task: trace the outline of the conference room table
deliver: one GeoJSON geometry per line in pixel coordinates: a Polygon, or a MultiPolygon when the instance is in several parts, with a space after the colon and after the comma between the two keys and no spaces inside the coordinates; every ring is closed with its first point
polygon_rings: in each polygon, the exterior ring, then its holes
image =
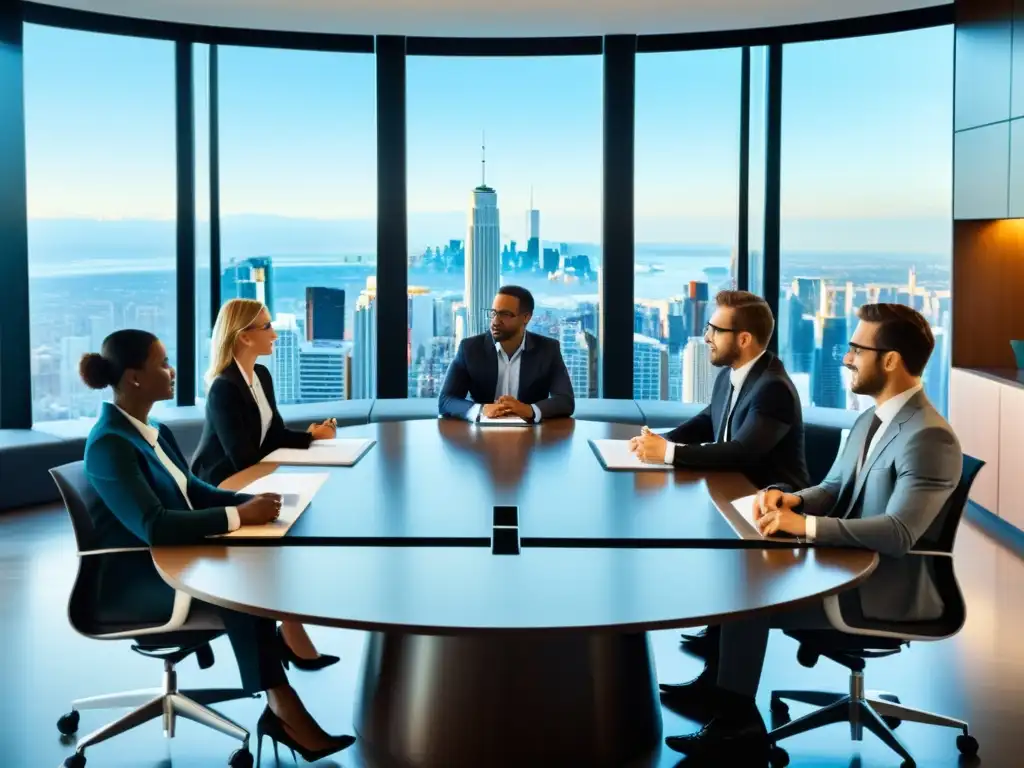
{"type": "Polygon", "coordinates": [[[338,436],[371,438],[377,443],[351,467],[256,465],[229,478],[222,487],[238,489],[272,472],[326,472],[330,474],[309,506],[282,538],[213,539],[201,546],[153,548],[154,562],[168,584],[206,602],[263,617],[368,631],[354,725],[364,757],[373,766],[434,766],[624,765],[654,753],[661,739],[661,712],[648,631],[705,625],[798,606],[852,588],[866,579],[878,564],[875,553],[762,539],[731,502],[756,491],[740,474],[683,471],[608,471],[598,459],[588,440],[635,436],[637,426],[559,419],[528,427],[482,426],[454,420],[423,420],[362,425],[338,430],[338,436]]]}

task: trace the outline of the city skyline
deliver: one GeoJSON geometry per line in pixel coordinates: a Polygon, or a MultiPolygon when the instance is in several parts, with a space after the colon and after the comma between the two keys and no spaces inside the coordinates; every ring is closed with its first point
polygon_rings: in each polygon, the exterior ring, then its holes
{"type": "MultiPolygon", "coordinates": [[[[873,217],[881,230],[889,219],[941,218],[950,204],[942,184],[951,152],[942,110],[951,108],[952,29],[946,27],[899,33],[900,45],[884,45],[891,35],[785,46],[783,218],[794,220],[873,217]],[[824,200],[817,192],[822,156],[835,157],[835,146],[866,148],[859,160],[825,179],[841,190],[824,200]],[[864,98],[884,121],[864,119],[820,126],[849,98],[864,98]],[[908,65],[924,56],[940,66],[893,71],[889,53],[908,65]],[[870,180],[880,172],[893,176],[896,183],[879,188],[870,180]],[[878,78],[886,78],[886,89],[869,88],[878,78]],[[814,66],[801,66],[801,58],[814,55],[814,66]],[[856,62],[856,82],[844,74],[856,62]],[[921,128],[940,124],[942,136],[921,128]]],[[[601,57],[477,58],[410,57],[407,89],[409,214],[461,212],[465,193],[461,180],[476,171],[480,131],[486,129],[492,152],[488,178],[503,191],[506,211],[527,211],[531,191],[560,240],[598,242],[601,202],[601,57]],[[522,120],[519,104],[528,104],[536,119],[522,120]]],[[[173,46],[165,41],[125,38],[26,25],[26,112],[30,170],[30,218],[174,219],[173,46]],[[74,150],[85,142],[93,149],[85,155],[74,150]]],[[[376,214],[374,58],[370,55],[221,47],[222,213],[372,221],[376,214]]],[[[735,217],[735,196],[715,193],[713,184],[734,184],[719,172],[726,154],[737,155],[738,127],[706,116],[738,113],[738,49],[638,55],[637,94],[637,240],[678,242],[671,221],[690,218],[695,242],[720,242],[735,217]],[[683,173],[665,174],[665,167],[681,168],[683,173]]]]}
{"type": "MultiPolygon", "coordinates": [[[[599,396],[603,181],[601,57],[411,58],[407,61],[408,396],[435,397],[460,339],[487,328],[482,313],[500,282],[525,284],[538,300],[530,328],[559,340],[577,396],[599,396]],[[487,131],[486,179],[481,178],[481,134],[487,131]]],[[[944,407],[948,365],[951,167],[952,30],[944,27],[865,39],[789,45],[784,48],[779,348],[805,404],[855,408],[838,352],[851,330],[853,304],[889,297],[926,312],[940,343],[926,378],[929,393],[944,407]],[[908,67],[894,75],[881,63],[889,50],[908,67]]],[[[221,299],[263,294],[273,312],[281,341],[270,363],[282,404],[376,394],[376,147],[373,57],[306,51],[220,48],[221,299]]],[[[108,40],[92,33],[26,29],[26,91],[33,408],[36,419],[89,417],[99,397],[76,380],[76,357],[115,327],[143,327],[163,337],[173,361],[176,355],[174,175],[172,51],[162,40],[108,40]]],[[[760,255],[737,253],[740,49],[638,55],[634,195],[634,398],[697,402],[707,398],[714,375],[701,334],[717,290],[734,284],[737,260],[760,255]]],[[[205,92],[209,48],[195,46],[197,361],[201,370],[209,339],[208,105],[205,92]]],[[[757,183],[759,115],[752,104],[751,184],[757,183]]],[[[753,49],[752,72],[755,98],[763,50],[753,49]]],[[[752,217],[749,232],[755,251],[761,230],[752,217]]],[[[758,214],[758,190],[751,188],[751,214],[758,214]]]]}

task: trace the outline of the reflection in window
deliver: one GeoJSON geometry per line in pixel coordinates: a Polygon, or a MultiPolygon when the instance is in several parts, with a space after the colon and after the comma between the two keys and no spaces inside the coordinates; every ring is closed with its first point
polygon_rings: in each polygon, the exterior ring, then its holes
{"type": "Polygon", "coordinates": [[[157,334],[167,347],[172,363],[176,359],[174,57],[172,42],[58,29],[28,24],[24,33],[27,167],[33,416],[35,422],[95,417],[99,403],[111,393],[90,391],[79,379],[78,364],[83,353],[97,351],[106,335],[119,328],[141,328],[157,334]]]}
{"type": "Polygon", "coordinates": [[[784,49],[782,127],[782,206],[779,350],[805,405],[861,409],[867,401],[851,393],[842,358],[856,323],[856,307],[869,302],[900,302],[921,311],[932,325],[937,346],[925,372],[925,390],[936,407],[944,411],[948,395],[951,243],[951,148],[953,40],[952,26],[885,35],[790,45],[784,49]]]}
{"type": "Polygon", "coordinates": [[[222,46],[218,50],[222,300],[238,297],[262,300],[270,309],[278,336],[273,356],[260,362],[270,367],[278,404],[374,397],[375,335],[360,332],[373,327],[376,266],[376,140],[375,63],[372,55],[222,46]]]}
{"type": "Polygon", "coordinates": [[[601,256],[602,145],[602,60],[598,55],[524,58],[476,58],[410,57],[407,67],[409,258],[409,397],[436,397],[459,342],[467,336],[488,331],[484,314],[500,284],[519,284],[532,291],[537,305],[528,330],[558,339],[577,397],[597,397],[598,303],[601,256]]]}
{"type": "Polygon", "coordinates": [[[714,310],[714,295],[721,289],[735,287],[739,157],[741,49],[644,54],[636,57],[635,208],[634,399],[665,399],[677,402],[708,402],[715,374],[702,336],[704,325],[714,310]]]}

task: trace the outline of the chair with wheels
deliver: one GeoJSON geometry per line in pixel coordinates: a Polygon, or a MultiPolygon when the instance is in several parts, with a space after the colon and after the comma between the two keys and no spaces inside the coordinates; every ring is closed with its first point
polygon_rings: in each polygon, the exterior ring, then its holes
{"type": "Polygon", "coordinates": [[[907,557],[926,558],[923,564],[942,599],[943,611],[939,617],[930,621],[878,622],[864,617],[856,590],[825,599],[825,609],[834,630],[792,630],[785,633],[800,643],[797,658],[802,665],[812,668],[823,655],[850,670],[849,692],[845,693],[814,691],[780,690],[772,692],[770,705],[773,723],[784,722],[769,733],[772,765],[777,768],[788,764],[788,755],[776,743],[782,739],[835,723],[849,722],[852,740],[861,741],[865,727],[903,758],[905,767],[916,765],[913,758],[894,730],[904,721],[944,726],[960,730],[956,743],[960,752],[969,758],[977,754],[979,745],[965,721],[904,706],[894,694],[865,690],[864,670],[868,660],[897,654],[913,641],[935,641],[954,636],[962,627],[966,618],[966,608],[955,575],[952,552],[957,530],[968,500],[970,488],[984,462],[964,454],[961,479],[936,522],[907,557]],[[788,722],[789,709],[785,699],[822,707],[805,716],[788,722]]]}
{"type": "Polygon", "coordinates": [[[176,592],[171,618],[162,626],[144,625],[121,616],[113,620],[102,611],[97,599],[103,574],[101,564],[105,558],[149,560],[149,548],[98,549],[92,521],[88,511],[96,496],[84,473],[84,462],[77,461],[50,470],[71,518],[79,557],[79,569],[68,604],[69,621],[75,630],[86,637],[103,640],[133,639],[132,651],[163,661],[163,681],[160,687],[91,697],[73,701],[71,710],[57,721],[57,728],[67,738],[78,731],[81,709],[131,708],[130,712],[78,740],[74,754],[64,760],[64,768],[81,768],[86,765],[85,749],[160,717],[166,738],[174,738],[177,717],[184,717],[242,741],[241,748],[232,753],[228,761],[231,768],[252,768],[253,759],[248,747],[249,732],[209,706],[216,703],[251,697],[240,689],[208,689],[179,691],[175,665],[194,654],[201,670],[213,666],[214,657],[210,642],[224,633],[223,623],[215,613],[203,611],[201,605],[193,606],[187,594],[176,592]]]}

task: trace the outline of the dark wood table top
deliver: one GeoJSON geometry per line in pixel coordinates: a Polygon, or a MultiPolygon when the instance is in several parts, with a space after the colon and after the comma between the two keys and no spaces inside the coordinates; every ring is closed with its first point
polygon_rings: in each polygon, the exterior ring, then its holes
{"type": "Polygon", "coordinates": [[[742,474],[723,472],[702,474],[690,471],[625,472],[604,470],[587,439],[627,439],[638,434],[638,426],[556,419],[531,427],[482,427],[459,420],[432,419],[362,425],[339,429],[338,437],[367,437],[378,441],[353,467],[303,467],[260,464],[232,476],[222,486],[236,490],[270,472],[329,472],[331,476],[285,538],[286,542],[313,544],[402,539],[491,539],[494,505],[518,505],[519,536],[525,539],[631,540],[735,540],[744,525],[730,524],[731,500],[756,492],[742,474]]]}
{"type": "Polygon", "coordinates": [[[519,556],[492,555],[488,547],[379,546],[234,546],[154,547],[153,559],[167,583],[207,602],[251,614],[345,628],[432,634],[554,630],[639,631],[699,625],[816,600],[859,584],[876,567],[878,555],[864,550],[817,549],[692,549],[524,547],[519,556]]]}

